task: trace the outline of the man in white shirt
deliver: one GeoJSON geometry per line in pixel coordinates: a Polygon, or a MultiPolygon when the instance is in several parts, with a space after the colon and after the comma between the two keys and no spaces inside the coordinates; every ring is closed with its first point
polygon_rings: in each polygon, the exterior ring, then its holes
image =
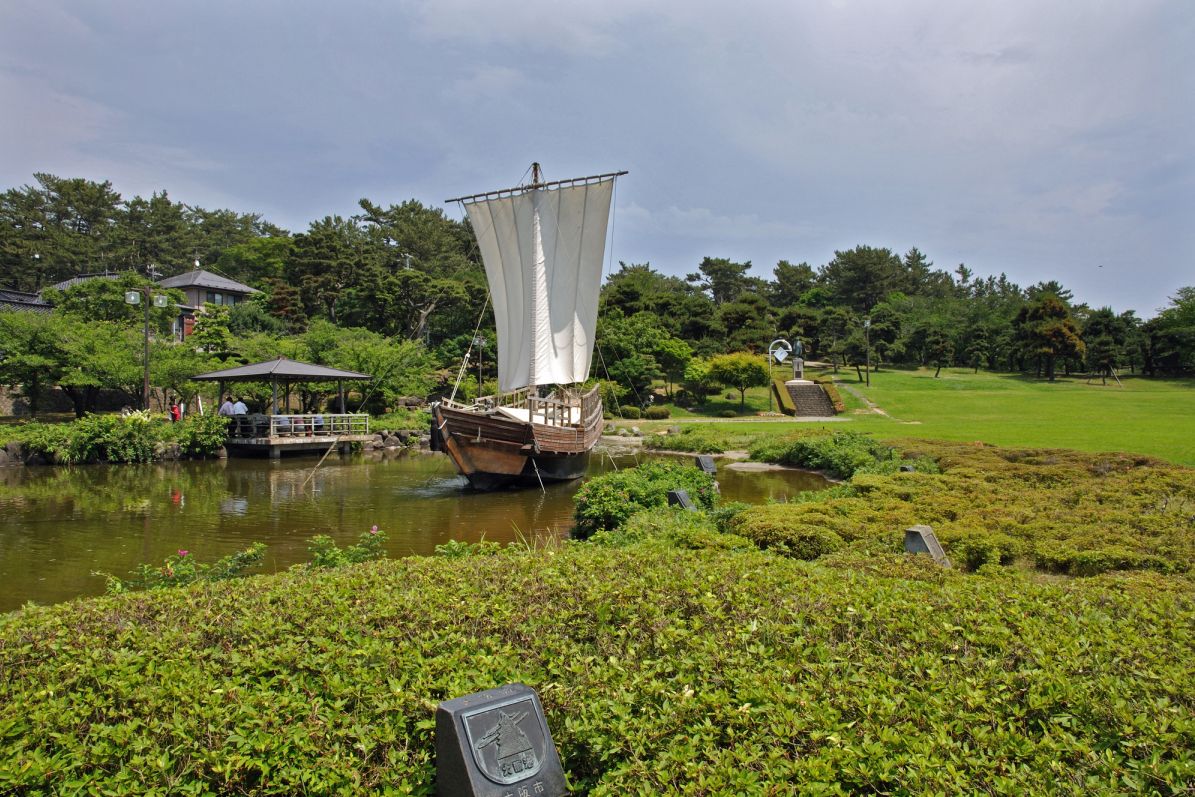
{"type": "Polygon", "coordinates": [[[237,401],[233,404],[232,411],[232,415],[243,415],[248,413],[248,409],[242,398],[238,397],[237,401]]]}
{"type": "Polygon", "coordinates": [[[217,415],[230,417],[234,415],[235,413],[234,407],[231,396],[226,396],[224,402],[220,407],[217,415]]]}

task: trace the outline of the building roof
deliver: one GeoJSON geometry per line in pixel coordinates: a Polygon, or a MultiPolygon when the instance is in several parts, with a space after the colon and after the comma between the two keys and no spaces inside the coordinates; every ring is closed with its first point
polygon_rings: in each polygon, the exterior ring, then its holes
{"type": "Polygon", "coordinates": [[[194,270],[158,281],[159,285],[166,288],[185,288],[191,286],[236,293],[248,294],[261,292],[249,286],[202,269],[194,269],[194,270]]]}
{"type": "Polygon", "coordinates": [[[87,282],[96,279],[116,279],[122,275],[117,272],[97,272],[80,274],[50,286],[53,289],[63,291],[73,286],[87,282]]]}
{"type": "Polygon", "coordinates": [[[325,366],[305,363],[280,356],[276,359],[203,374],[191,378],[198,381],[255,382],[280,380],[285,381],[324,381],[347,380],[368,380],[374,378],[370,375],[337,369],[325,366]]]}
{"type": "Polygon", "coordinates": [[[0,310],[21,310],[42,313],[47,313],[52,310],[52,306],[40,298],[37,293],[0,288],[0,310]]]}

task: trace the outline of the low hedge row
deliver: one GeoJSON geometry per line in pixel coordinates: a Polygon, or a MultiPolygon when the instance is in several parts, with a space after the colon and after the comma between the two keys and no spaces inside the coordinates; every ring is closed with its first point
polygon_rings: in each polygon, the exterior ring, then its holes
{"type": "Polygon", "coordinates": [[[114,414],[88,415],[67,424],[49,424],[34,422],[3,429],[3,441],[20,443],[26,455],[38,455],[51,464],[73,464],[93,462],[124,463],[145,463],[160,458],[166,446],[177,446],[179,455],[191,457],[212,456],[225,443],[228,418],[216,415],[192,415],[176,423],[170,423],[164,417],[145,412],[135,412],[125,415],[114,414]]]}
{"type": "Polygon", "coordinates": [[[433,794],[434,708],[440,700],[519,680],[539,690],[568,777],[576,792],[593,794],[988,793],[1184,793],[1195,781],[1195,586],[1187,577],[1140,573],[1043,584],[1023,575],[986,578],[947,572],[908,557],[831,555],[815,565],[757,552],[576,545],[562,551],[380,562],[330,572],[307,571],[29,609],[0,619],[0,791],[23,793],[433,794]]]}

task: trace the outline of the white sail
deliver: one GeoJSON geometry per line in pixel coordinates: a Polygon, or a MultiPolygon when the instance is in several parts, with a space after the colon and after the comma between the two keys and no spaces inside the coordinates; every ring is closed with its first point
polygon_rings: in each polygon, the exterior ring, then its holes
{"type": "Polygon", "coordinates": [[[610,177],[596,181],[539,188],[467,201],[466,208],[478,242],[489,281],[497,325],[499,389],[504,392],[531,385],[576,383],[588,378],[596,331],[597,308],[614,179],[610,177]]]}

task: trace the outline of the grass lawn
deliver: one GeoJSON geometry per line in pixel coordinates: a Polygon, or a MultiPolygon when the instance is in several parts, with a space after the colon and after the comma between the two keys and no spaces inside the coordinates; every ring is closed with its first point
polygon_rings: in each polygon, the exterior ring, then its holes
{"type": "MultiPolygon", "coordinates": [[[[1008,446],[1068,448],[1087,451],[1119,451],[1152,455],[1177,463],[1195,466],[1195,380],[1122,377],[1123,386],[1087,384],[1084,377],[1060,378],[1054,383],[1018,374],[981,372],[975,375],[970,369],[944,369],[936,380],[931,369],[887,370],[872,374],[870,388],[856,381],[854,370],[841,369],[837,377],[850,421],[835,426],[871,432],[885,439],[910,438],[975,441],[1008,446]],[[884,414],[873,412],[852,391],[871,400],[884,414]]],[[[718,425],[718,431],[742,442],[762,432],[758,421],[748,422],[725,422],[718,425]]],[[[767,392],[762,388],[747,391],[748,410],[767,407],[767,392]]],[[[695,417],[684,411],[674,413],[672,420],[643,425],[650,430],[695,417]]],[[[768,432],[810,427],[806,424],[776,421],[768,432]]]]}

